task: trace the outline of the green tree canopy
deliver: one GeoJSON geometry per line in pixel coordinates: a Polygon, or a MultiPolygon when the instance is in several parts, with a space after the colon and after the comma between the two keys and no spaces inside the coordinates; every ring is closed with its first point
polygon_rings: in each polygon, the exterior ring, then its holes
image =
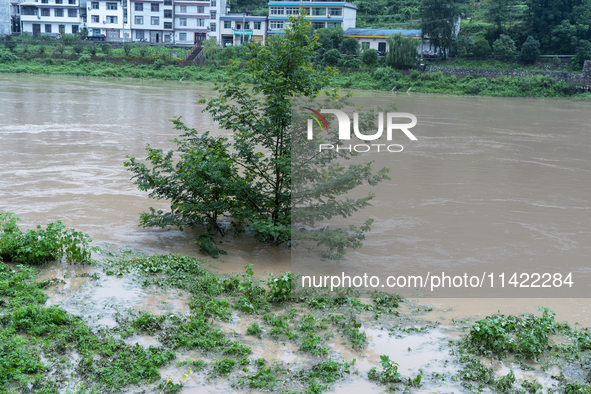
{"type": "Polygon", "coordinates": [[[341,52],[345,54],[351,55],[355,55],[358,54],[360,45],[359,44],[358,40],[352,37],[349,37],[344,39],[341,44],[341,52]]]}
{"type": "Polygon", "coordinates": [[[408,68],[416,64],[418,41],[410,37],[406,37],[401,33],[397,33],[397,34],[389,36],[387,40],[389,50],[386,55],[386,63],[393,68],[402,69],[408,68]]]}
{"type": "Polygon", "coordinates": [[[421,4],[422,34],[423,39],[428,38],[431,47],[438,51],[442,49],[447,50],[451,48],[455,35],[455,26],[459,13],[457,5],[454,0],[423,0],[421,4]]]}
{"type": "Polygon", "coordinates": [[[482,56],[489,55],[491,52],[491,48],[487,40],[483,37],[478,37],[475,41],[473,49],[473,54],[476,56],[482,56]]]}
{"type": "MultiPolygon", "coordinates": [[[[231,137],[215,136],[207,132],[201,133],[184,125],[179,118],[174,121],[175,127],[184,133],[175,141],[177,148],[166,153],[159,149],[147,147],[149,166],[130,157],[125,163],[139,189],[150,193],[151,198],[170,200],[171,208],[168,212],[153,210],[140,216],[140,223],[145,226],[205,227],[207,231],[200,234],[198,241],[203,252],[216,256],[222,251],[215,246],[214,234],[226,234],[229,229],[219,223],[221,216],[230,221],[234,231],[251,233],[259,241],[277,244],[291,242],[291,221],[292,99],[300,97],[317,97],[320,89],[328,84],[335,72],[329,68],[323,71],[313,70],[312,63],[318,43],[317,36],[309,36],[310,21],[301,15],[290,19],[291,23],[284,36],[271,40],[264,47],[251,45],[250,61],[245,64],[251,84],[242,83],[237,62],[227,68],[229,81],[216,86],[219,96],[202,101],[220,129],[230,131],[231,137]]],[[[376,179],[366,165],[362,172],[341,167],[327,180],[331,186],[321,185],[314,191],[319,198],[334,199],[364,181],[376,179]],[[356,182],[339,183],[339,170],[347,177],[356,176],[356,182]]],[[[357,245],[369,228],[368,224],[361,229],[351,228],[345,238],[341,232],[323,231],[323,237],[328,249],[341,251],[344,247],[357,245]]],[[[329,205],[311,221],[323,220],[325,214],[336,215],[355,211],[367,205],[367,198],[348,202],[345,208],[341,205],[329,205]]],[[[312,160],[306,165],[319,165],[312,160]]]]}
{"type": "Polygon", "coordinates": [[[376,66],[378,62],[378,54],[377,50],[371,48],[366,50],[363,53],[362,59],[363,63],[369,67],[373,67],[372,68],[376,66]]]}
{"type": "Polygon", "coordinates": [[[516,55],[517,53],[515,43],[511,37],[507,35],[502,34],[493,44],[493,48],[495,55],[501,56],[505,58],[516,55]]]}
{"type": "Polygon", "coordinates": [[[520,55],[521,60],[527,63],[533,63],[537,60],[540,55],[540,42],[532,37],[533,36],[528,36],[527,40],[522,44],[520,55]]]}

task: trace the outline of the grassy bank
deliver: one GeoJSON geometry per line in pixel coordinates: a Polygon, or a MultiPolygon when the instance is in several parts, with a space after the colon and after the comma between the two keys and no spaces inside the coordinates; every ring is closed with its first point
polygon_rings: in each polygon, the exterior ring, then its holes
{"type": "MultiPolygon", "coordinates": [[[[441,73],[421,73],[417,71],[403,72],[384,67],[358,71],[345,71],[333,79],[332,85],[344,88],[391,91],[394,87],[397,92],[406,92],[409,88],[415,92],[435,93],[482,96],[531,97],[591,97],[590,94],[579,93],[574,84],[544,76],[526,77],[500,77],[492,79],[470,76],[459,78],[453,75],[447,76],[441,73]]],[[[8,73],[43,74],[167,80],[202,81],[222,81],[226,79],[222,64],[213,63],[208,65],[184,65],[175,60],[132,58],[121,58],[93,57],[88,54],[68,59],[39,56],[33,58],[25,59],[7,52],[0,52],[0,72],[8,73]]],[[[247,76],[243,75],[244,80],[247,81],[247,76]]]]}
{"type": "MultiPolygon", "coordinates": [[[[206,269],[201,261],[187,256],[135,254],[128,250],[113,252],[102,250],[101,261],[89,260],[87,243],[77,243],[80,233],[62,228],[59,222],[48,225],[47,229],[20,231],[15,218],[8,214],[3,217],[0,235],[0,393],[89,393],[134,392],[169,393],[180,392],[191,375],[196,374],[198,383],[239,391],[319,394],[332,389],[333,385],[364,381],[366,386],[382,391],[411,393],[419,388],[431,391],[443,388],[475,393],[591,393],[588,370],[591,353],[591,331],[556,322],[553,311],[539,307],[541,314],[505,315],[499,313],[478,321],[463,320],[444,327],[439,323],[426,323],[420,318],[434,309],[419,305],[393,294],[378,292],[363,300],[351,289],[329,296],[320,289],[304,298],[291,298],[292,275],[271,276],[265,282],[255,276],[251,264],[241,274],[217,275],[206,269]],[[73,276],[86,282],[86,287],[100,287],[125,277],[149,294],[161,289],[170,294],[172,290],[186,294],[188,313],[154,313],[147,310],[114,305],[97,307],[116,309],[112,326],[97,325],[90,316],[77,316],[56,305],[46,306],[46,291],[73,276]],[[64,276],[36,280],[37,273],[50,261],[61,256],[93,268],[94,273],[76,271],[69,265],[64,267],[64,276]],[[421,353],[422,367],[403,373],[405,355],[426,349],[412,349],[420,338],[423,345],[431,343],[437,354],[421,353]],[[255,356],[254,347],[262,343],[266,349],[291,347],[294,351],[291,361],[255,356]],[[367,333],[373,331],[374,348],[381,360],[358,366],[355,359],[363,356],[372,342],[367,333]],[[375,341],[382,336],[398,339],[403,346],[375,348],[375,341]],[[462,333],[459,339],[446,338],[445,332],[462,333]],[[432,370],[438,358],[444,358],[443,368],[432,370]],[[151,344],[140,345],[138,340],[151,338],[151,344]],[[400,311],[401,302],[409,304],[405,312],[400,311]],[[24,263],[19,265],[7,264],[1,260],[24,263]]],[[[85,297],[85,304],[94,304],[93,299],[85,297]]]]}

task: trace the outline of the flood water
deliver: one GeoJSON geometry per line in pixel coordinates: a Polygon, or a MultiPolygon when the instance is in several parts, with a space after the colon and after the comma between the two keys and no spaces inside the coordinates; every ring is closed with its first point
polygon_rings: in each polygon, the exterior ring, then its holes
{"type": "MultiPolygon", "coordinates": [[[[591,251],[591,171],[588,160],[591,144],[591,105],[586,102],[497,98],[469,98],[360,92],[361,96],[372,94],[393,98],[401,110],[416,113],[424,122],[414,130],[424,143],[398,169],[416,182],[399,187],[395,176],[389,186],[396,188],[396,196],[378,196],[370,214],[383,220],[377,221],[362,253],[376,251],[374,269],[379,270],[389,264],[383,251],[388,241],[397,238],[396,252],[405,265],[433,258],[447,265],[452,260],[484,260],[493,254],[512,267],[515,255],[525,248],[527,258],[547,269],[567,262],[573,266],[588,258],[591,251]],[[520,197],[514,201],[504,198],[504,191],[518,188],[520,197]],[[498,146],[496,136],[508,134],[514,143],[498,146]],[[509,121],[520,116],[533,120],[514,127],[509,121]],[[498,180],[489,188],[477,181],[482,178],[498,180]],[[441,179],[454,170],[461,174],[460,179],[441,179]],[[549,180],[556,183],[554,189],[547,190],[549,180]],[[488,226],[496,217],[498,226],[488,226]],[[448,130],[461,130],[450,135],[448,130]]],[[[26,228],[60,219],[68,226],[91,234],[96,244],[131,248],[151,253],[179,253],[202,257],[193,243],[194,233],[174,230],[138,228],[138,216],[151,206],[166,210],[167,203],[151,200],[134,186],[123,164],[127,156],[143,157],[145,144],[166,149],[174,145],[169,141],[178,135],[168,119],[182,115],[186,124],[201,131],[219,132],[198,101],[201,95],[211,96],[213,85],[176,82],[123,80],[1,74],[0,79],[0,212],[13,212],[22,219],[21,226],[26,228]]],[[[555,310],[558,319],[591,326],[591,301],[587,299],[461,299],[429,299],[424,302],[434,305],[435,320],[483,316],[494,312],[517,313],[533,311],[535,306],[542,305],[555,310]]],[[[219,272],[239,271],[247,263],[254,264],[255,274],[262,276],[267,271],[278,273],[290,270],[290,253],[286,248],[258,244],[244,236],[227,240],[228,255],[212,263],[219,272]]],[[[588,275],[588,269],[579,269],[579,273],[588,275]]]]}

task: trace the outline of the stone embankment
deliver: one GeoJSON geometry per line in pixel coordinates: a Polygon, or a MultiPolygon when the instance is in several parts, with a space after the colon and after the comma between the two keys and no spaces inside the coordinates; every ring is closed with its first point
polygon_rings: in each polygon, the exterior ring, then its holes
{"type": "Polygon", "coordinates": [[[591,85],[591,60],[587,60],[584,64],[583,69],[581,73],[558,72],[530,71],[508,70],[469,68],[460,68],[437,66],[426,66],[423,71],[431,73],[440,72],[447,74],[453,74],[460,78],[469,75],[476,77],[483,76],[489,78],[493,78],[501,76],[515,76],[519,77],[534,76],[539,76],[541,75],[573,82],[577,83],[577,85],[585,90],[589,90],[589,85],[591,85]]]}

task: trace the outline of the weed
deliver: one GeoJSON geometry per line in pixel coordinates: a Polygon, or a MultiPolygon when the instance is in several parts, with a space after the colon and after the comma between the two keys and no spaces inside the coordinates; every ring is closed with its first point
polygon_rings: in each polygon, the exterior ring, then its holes
{"type": "Polygon", "coordinates": [[[262,333],[262,329],[256,322],[249,326],[247,330],[247,335],[258,335],[262,333]]]}
{"type": "Polygon", "coordinates": [[[399,364],[394,362],[386,355],[380,355],[380,363],[382,367],[382,371],[378,371],[376,367],[372,367],[368,373],[368,378],[371,380],[375,380],[379,381],[383,383],[392,383],[401,382],[401,375],[398,371],[399,364]]]}
{"type": "Polygon", "coordinates": [[[224,358],[214,360],[213,365],[212,373],[221,376],[228,376],[237,365],[237,361],[232,359],[224,358]]]}

